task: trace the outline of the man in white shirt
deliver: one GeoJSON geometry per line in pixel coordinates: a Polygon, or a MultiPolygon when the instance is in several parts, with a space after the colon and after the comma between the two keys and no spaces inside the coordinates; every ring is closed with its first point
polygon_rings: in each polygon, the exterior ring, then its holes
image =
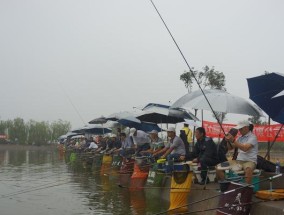
{"type": "Polygon", "coordinates": [[[150,144],[151,140],[148,133],[145,132],[141,130],[136,130],[135,128],[131,128],[130,131],[130,137],[132,137],[134,143],[136,148],[136,154],[138,154],[142,151],[145,151],[149,149],[150,148],[150,144]]]}
{"type": "MultiPolygon", "coordinates": [[[[256,136],[251,132],[249,128],[250,124],[248,121],[245,121],[240,123],[234,128],[238,129],[242,136],[235,140],[235,137],[230,134],[226,135],[226,139],[232,143],[232,147],[238,149],[238,155],[236,160],[229,161],[230,165],[238,164],[241,165],[245,173],[245,179],[246,183],[251,183],[254,169],[256,168],[257,161],[258,147],[258,142],[256,136]]],[[[218,171],[218,175],[221,180],[225,178],[224,174],[222,171],[218,171]]]]}

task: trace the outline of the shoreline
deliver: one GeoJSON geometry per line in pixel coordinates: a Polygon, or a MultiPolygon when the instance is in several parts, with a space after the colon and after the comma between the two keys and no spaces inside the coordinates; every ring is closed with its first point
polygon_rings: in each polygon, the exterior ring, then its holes
{"type": "Polygon", "coordinates": [[[46,145],[37,146],[35,145],[28,145],[12,144],[0,144],[0,150],[24,150],[22,149],[27,150],[41,150],[52,149],[56,149],[57,147],[58,146],[54,144],[46,145]]]}

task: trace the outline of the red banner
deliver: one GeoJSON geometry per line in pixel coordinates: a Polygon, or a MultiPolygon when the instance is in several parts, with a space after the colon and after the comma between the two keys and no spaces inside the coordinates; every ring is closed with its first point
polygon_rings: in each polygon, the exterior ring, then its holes
{"type": "MultiPolygon", "coordinates": [[[[273,141],[279,131],[281,124],[276,124],[272,125],[254,125],[254,129],[253,132],[257,137],[258,141],[261,142],[273,141]]],[[[204,127],[206,131],[206,135],[213,138],[217,138],[219,137],[223,139],[224,135],[218,123],[206,121],[203,121],[203,127],[204,127]]],[[[222,124],[222,126],[225,132],[228,133],[228,131],[232,128],[236,126],[235,124],[222,124]]],[[[280,142],[284,141],[284,127],[280,132],[276,141],[280,142]]]]}
{"type": "Polygon", "coordinates": [[[0,139],[7,139],[7,136],[3,134],[0,134],[0,139]]]}

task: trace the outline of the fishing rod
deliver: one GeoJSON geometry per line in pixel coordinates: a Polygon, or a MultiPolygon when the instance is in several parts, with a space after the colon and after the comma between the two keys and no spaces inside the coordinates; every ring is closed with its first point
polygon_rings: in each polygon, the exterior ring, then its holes
{"type": "Polygon", "coordinates": [[[282,124],[275,137],[274,138],[274,139],[272,143],[267,151],[266,155],[265,155],[264,159],[266,159],[266,158],[270,152],[270,150],[271,150],[273,146],[276,141],[276,140],[280,133],[282,128],[283,128],[284,124],[282,124]]]}
{"type": "Polygon", "coordinates": [[[167,214],[169,212],[185,207],[202,202],[218,197],[223,196],[221,195],[226,195],[232,192],[235,192],[251,186],[254,185],[270,180],[271,181],[277,178],[282,176],[282,174],[280,174],[270,177],[267,178],[251,184],[248,184],[244,186],[238,188],[232,189],[222,193],[203,199],[192,202],[188,204],[187,204],[177,207],[176,208],[161,212],[154,214],[155,215],[167,214]]]}
{"type": "Polygon", "coordinates": [[[154,0],[150,0],[150,1],[155,9],[156,11],[163,23],[171,37],[177,48],[183,59],[197,84],[202,93],[206,100],[217,121],[220,126],[221,130],[223,131],[224,135],[226,134],[222,126],[222,124],[217,116],[216,112],[214,111],[212,106],[202,88],[196,77],[196,76],[190,66],[179,46],[170,30],[165,22],[156,6],[153,1],[154,0]]]}
{"type": "Polygon", "coordinates": [[[257,204],[270,201],[271,200],[262,200],[255,202],[251,202],[240,204],[235,204],[228,206],[218,207],[201,210],[198,210],[189,212],[179,213],[175,215],[177,215],[192,214],[206,212],[214,210],[216,210],[230,208],[235,208],[241,206],[245,206],[257,204]]]}
{"type": "Polygon", "coordinates": [[[83,123],[85,126],[86,124],[83,118],[78,110],[72,101],[70,97],[60,83],[58,82],[60,84],[58,84],[61,89],[63,92],[63,93],[67,98],[70,104],[71,104],[75,111],[78,115],[80,119],[83,123]]]}
{"type": "Polygon", "coordinates": [[[3,194],[0,196],[0,200],[2,198],[6,198],[14,196],[21,194],[30,192],[40,190],[47,188],[49,188],[57,186],[64,184],[66,184],[66,181],[70,179],[69,178],[61,179],[62,183],[54,182],[47,183],[43,185],[39,185],[34,187],[25,189],[18,191],[7,194],[3,194]]]}

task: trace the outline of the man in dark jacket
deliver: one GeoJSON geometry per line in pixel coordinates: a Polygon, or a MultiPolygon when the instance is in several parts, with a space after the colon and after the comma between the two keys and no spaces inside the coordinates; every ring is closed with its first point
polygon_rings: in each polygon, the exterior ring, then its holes
{"type": "Polygon", "coordinates": [[[209,180],[207,176],[207,171],[209,166],[215,166],[218,162],[217,150],[216,145],[213,141],[212,138],[206,137],[206,133],[204,127],[200,127],[196,129],[195,134],[197,141],[195,144],[194,149],[194,155],[195,159],[192,161],[200,164],[201,170],[201,174],[202,182],[199,184],[204,184],[209,182],[209,180]]]}

